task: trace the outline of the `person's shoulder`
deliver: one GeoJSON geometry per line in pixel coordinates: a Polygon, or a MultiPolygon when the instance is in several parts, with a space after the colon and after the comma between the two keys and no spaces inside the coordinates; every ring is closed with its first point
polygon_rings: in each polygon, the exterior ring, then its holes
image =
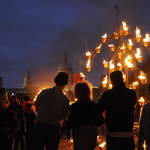
{"type": "Polygon", "coordinates": [[[150,109],[150,102],[146,103],[143,107],[143,109],[150,109]]]}
{"type": "Polygon", "coordinates": [[[126,89],[129,93],[134,94],[136,95],[136,91],[132,89],[126,88],[126,89]]]}

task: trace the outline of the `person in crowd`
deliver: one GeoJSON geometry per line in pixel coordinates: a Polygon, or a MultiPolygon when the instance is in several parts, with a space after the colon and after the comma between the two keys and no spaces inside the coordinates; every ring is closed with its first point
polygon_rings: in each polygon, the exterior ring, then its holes
{"type": "Polygon", "coordinates": [[[63,90],[68,83],[68,74],[64,72],[59,72],[56,76],[54,80],[55,84],[57,84],[53,87],[48,89],[43,90],[37,97],[35,104],[37,113],[37,118],[36,123],[37,121],[34,131],[33,141],[32,148],[30,149],[39,150],[43,150],[43,149],[45,146],[47,150],[58,150],[58,146],[60,138],[60,128],[63,124],[64,123],[64,119],[67,117],[69,110],[69,101],[65,95],[64,96],[63,90]]]}
{"type": "Polygon", "coordinates": [[[26,149],[28,150],[30,147],[31,139],[33,130],[34,122],[36,118],[36,115],[32,108],[32,104],[31,103],[27,103],[26,106],[25,114],[26,126],[26,131],[25,135],[26,143],[26,149]]]}
{"type": "Polygon", "coordinates": [[[10,103],[9,109],[16,113],[17,118],[18,122],[18,129],[15,135],[14,140],[14,150],[25,150],[26,148],[25,134],[26,130],[26,124],[24,112],[22,106],[21,106],[19,101],[14,95],[11,100],[11,105],[10,103]]]}
{"type": "Polygon", "coordinates": [[[7,92],[4,88],[0,88],[0,150],[12,150],[13,143],[13,139],[14,135],[17,130],[18,125],[17,123],[17,119],[15,113],[13,112],[8,108],[10,103],[9,102],[8,95],[7,97],[7,92]]]}
{"type": "MultiPolygon", "coordinates": [[[[140,121],[139,133],[138,138],[138,150],[144,150],[144,149],[143,145],[146,144],[146,150],[150,150],[150,102],[146,104],[143,106],[143,108],[142,113],[140,121]],[[145,140],[145,144],[144,142],[145,140]]],[[[150,93],[150,83],[148,87],[149,91],[150,93]]]]}
{"type": "Polygon", "coordinates": [[[87,83],[82,82],[75,85],[75,97],[78,99],[77,102],[73,103],[70,108],[70,113],[68,119],[68,123],[71,129],[72,129],[74,145],[74,150],[94,150],[95,146],[96,148],[97,136],[97,131],[96,127],[101,124],[103,123],[103,118],[99,116],[98,115],[96,112],[96,104],[92,100],[91,96],[92,92],[91,92],[90,88],[87,83]]]}
{"type": "Polygon", "coordinates": [[[113,86],[113,88],[104,92],[99,101],[97,105],[98,105],[98,110],[101,112],[105,112],[105,118],[108,134],[107,132],[106,141],[106,149],[109,150],[134,150],[135,145],[134,144],[133,130],[134,120],[134,109],[137,101],[136,92],[133,90],[127,88],[123,80],[122,72],[118,71],[115,71],[110,74],[110,79],[113,86]]]}

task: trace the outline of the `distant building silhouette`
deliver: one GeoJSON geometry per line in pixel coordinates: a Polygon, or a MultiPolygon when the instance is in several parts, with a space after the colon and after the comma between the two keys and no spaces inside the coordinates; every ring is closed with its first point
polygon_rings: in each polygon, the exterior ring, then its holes
{"type": "Polygon", "coordinates": [[[0,88],[3,88],[3,79],[4,78],[0,77],[0,88]]]}
{"type": "Polygon", "coordinates": [[[28,71],[25,76],[24,81],[24,83],[23,88],[28,89],[31,87],[31,78],[30,71],[28,71]]]}

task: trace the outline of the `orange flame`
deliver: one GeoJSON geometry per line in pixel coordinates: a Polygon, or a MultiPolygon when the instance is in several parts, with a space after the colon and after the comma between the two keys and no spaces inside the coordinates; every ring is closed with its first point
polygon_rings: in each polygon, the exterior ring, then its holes
{"type": "Polygon", "coordinates": [[[125,64],[128,68],[133,69],[134,67],[133,63],[132,62],[132,56],[128,55],[125,59],[125,64]]]}
{"type": "Polygon", "coordinates": [[[116,50],[115,49],[115,48],[114,44],[109,44],[108,46],[111,50],[112,51],[116,50]]]}
{"type": "Polygon", "coordinates": [[[131,39],[128,39],[128,47],[130,51],[132,49],[133,43],[131,39]]]}
{"type": "Polygon", "coordinates": [[[122,21],[122,23],[124,35],[127,35],[128,33],[128,28],[126,22],[122,21]]]}
{"type": "Polygon", "coordinates": [[[142,57],[140,48],[136,48],[136,51],[135,56],[138,61],[138,62],[142,62],[142,57]]]}
{"type": "Polygon", "coordinates": [[[100,50],[102,46],[102,44],[99,44],[96,48],[96,53],[100,53],[100,50]]]}
{"type": "Polygon", "coordinates": [[[141,41],[141,32],[139,28],[137,26],[136,28],[136,32],[135,30],[136,35],[136,39],[138,43],[141,41]]]}
{"type": "Polygon", "coordinates": [[[105,33],[106,34],[102,35],[101,39],[104,44],[107,40],[107,34],[105,33]]]}
{"type": "Polygon", "coordinates": [[[142,84],[146,84],[147,82],[146,74],[142,71],[140,71],[140,75],[138,77],[139,81],[140,80],[142,84]]]}
{"type": "Polygon", "coordinates": [[[106,88],[108,81],[108,79],[107,74],[102,80],[102,87],[105,88],[106,88]]]}
{"type": "Polygon", "coordinates": [[[103,62],[104,68],[108,68],[108,62],[105,60],[103,60],[103,62]]]}

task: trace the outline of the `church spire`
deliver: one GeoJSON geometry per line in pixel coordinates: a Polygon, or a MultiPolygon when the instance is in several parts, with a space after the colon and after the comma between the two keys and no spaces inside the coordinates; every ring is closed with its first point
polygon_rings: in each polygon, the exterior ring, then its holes
{"type": "Polygon", "coordinates": [[[26,75],[25,75],[23,88],[30,88],[31,86],[31,78],[30,71],[27,71],[26,75]]]}

